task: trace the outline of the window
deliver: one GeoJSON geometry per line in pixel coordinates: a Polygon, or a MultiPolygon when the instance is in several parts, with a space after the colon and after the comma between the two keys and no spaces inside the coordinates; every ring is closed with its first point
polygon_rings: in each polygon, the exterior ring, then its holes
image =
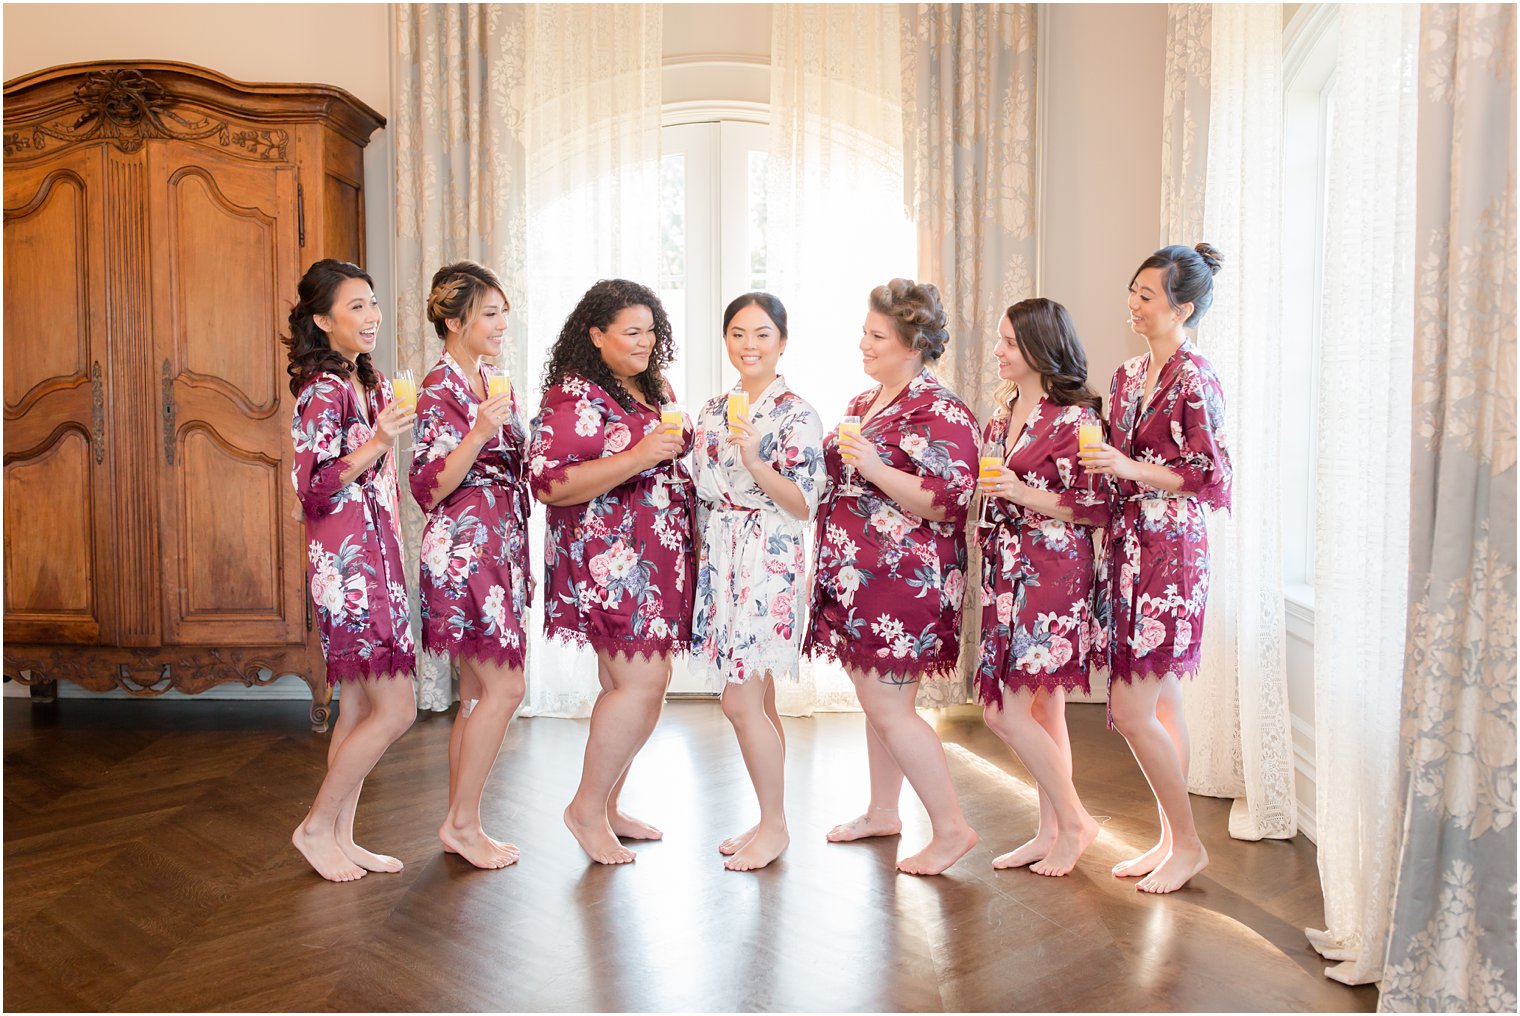
{"type": "Polygon", "coordinates": [[[678,344],[678,358],[670,373],[679,398],[691,411],[738,379],[723,352],[720,333],[722,311],[728,301],[741,293],[767,287],[765,187],[768,135],[765,125],[729,120],[670,125],[662,129],[661,204],[662,253],[660,295],[670,317],[678,344]]]}
{"type": "Polygon", "coordinates": [[[1317,416],[1320,380],[1316,368],[1320,346],[1328,143],[1334,125],[1338,20],[1331,5],[1319,5],[1286,46],[1284,85],[1282,332],[1284,391],[1306,393],[1310,412],[1282,414],[1283,581],[1287,598],[1309,608],[1313,605],[1317,416]]]}

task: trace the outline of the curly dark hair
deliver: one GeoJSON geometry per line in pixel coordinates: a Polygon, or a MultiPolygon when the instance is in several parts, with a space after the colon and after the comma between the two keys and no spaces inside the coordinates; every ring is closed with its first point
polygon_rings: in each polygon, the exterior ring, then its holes
{"type": "Polygon", "coordinates": [[[906,346],[921,353],[926,363],[936,362],[942,355],[950,337],[938,287],[930,283],[916,283],[910,280],[895,277],[888,284],[877,287],[870,292],[869,305],[872,310],[893,318],[899,337],[906,346]]]}
{"type": "MultiPolygon", "coordinates": [[[[1102,399],[1088,387],[1088,369],[1084,350],[1078,338],[1072,319],[1064,306],[1047,298],[1032,298],[1018,302],[1007,309],[1006,316],[1013,329],[1016,342],[1024,361],[1041,374],[1041,385],[1048,398],[1058,406],[1080,405],[1090,407],[1102,417],[1102,399]]],[[[1014,387],[1010,384],[999,391],[997,401],[1000,406],[1009,406],[1014,387]]]]}
{"type": "Polygon", "coordinates": [[[287,347],[291,394],[297,395],[313,375],[325,370],[347,375],[356,370],[362,385],[367,389],[374,389],[380,381],[369,354],[360,354],[353,363],[331,348],[326,333],[315,323],[314,316],[330,314],[342,283],[352,279],[361,279],[373,288],[373,280],[363,269],[351,263],[333,259],[321,259],[309,267],[298,284],[298,302],[291,309],[288,319],[289,335],[281,337],[280,342],[287,347]]]}
{"type": "Polygon", "coordinates": [[[1131,279],[1130,286],[1134,285],[1140,272],[1148,268],[1160,268],[1163,272],[1167,300],[1173,310],[1179,310],[1183,304],[1192,303],[1193,311],[1183,324],[1188,327],[1194,327],[1212,305],[1214,285],[1213,280],[1223,265],[1223,255],[1218,249],[1205,242],[1200,242],[1192,248],[1176,245],[1161,248],[1144,260],[1131,279]]]}
{"type": "Polygon", "coordinates": [[[542,380],[544,392],[570,375],[584,377],[602,387],[628,412],[634,409],[634,397],[607,366],[590,336],[590,328],[606,330],[625,308],[645,305],[653,316],[656,341],[645,370],[634,378],[644,398],[659,403],[669,401],[670,391],[664,377],[664,370],[673,360],[675,353],[673,334],[669,319],[656,293],[648,287],[625,279],[599,280],[586,292],[566,320],[550,352],[542,380]]]}

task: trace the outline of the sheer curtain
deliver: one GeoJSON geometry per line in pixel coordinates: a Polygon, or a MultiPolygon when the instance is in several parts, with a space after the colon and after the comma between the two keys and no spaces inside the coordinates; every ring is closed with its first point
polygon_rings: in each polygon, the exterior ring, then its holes
{"type": "MultiPolygon", "coordinates": [[[[536,411],[543,368],[560,327],[584,291],[599,278],[626,277],[658,289],[661,20],[660,5],[533,5],[526,6],[523,45],[518,51],[526,73],[526,135],[527,288],[532,298],[521,387],[522,399],[536,411]]],[[[529,611],[531,669],[523,715],[588,716],[598,688],[595,654],[544,639],[541,601],[529,611]]],[[[542,562],[545,514],[538,509],[529,524],[532,560],[542,562]]]]}
{"type": "MultiPolygon", "coordinates": [[[[836,425],[847,400],[873,384],[858,368],[857,346],[870,290],[895,276],[916,277],[915,235],[903,207],[903,151],[898,6],[897,5],[773,5],[772,9],[771,139],[769,156],[768,263],[774,266],[772,288],[788,308],[791,341],[781,367],[796,391],[817,408],[827,429],[836,425]]],[[[852,688],[838,665],[803,662],[800,684],[778,683],[778,708],[790,715],[807,715],[814,710],[857,709],[852,688]]]]}
{"type": "Polygon", "coordinates": [[[1400,801],[1403,807],[1402,837],[1380,1005],[1386,1011],[1516,1011],[1516,183],[1516,24],[1513,4],[1424,5],[1418,75],[1418,143],[1415,224],[1418,303],[1414,306],[1414,372],[1407,658],[1403,668],[1400,801]]]}
{"type": "MultiPolygon", "coordinates": [[[[412,369],[420,380],[441,355],[441,344],[424,313],[432,274],[445,263],[468,257],[493,268],[502,279],[512,303],[506,360],[515,375],[523,362],[524,148],[521,132],[524,62],[509,57],[520,45],[524,12],[521,6],[460,4],[394,5],[394,101],[396,221],[395,328],[398,366],[412,369]]],[[[418,698],[420,709],[445,711],[455,698],[448,661],[419,653],[418,698]]],[[[414,575],[423,517],[413,498],[403,493],[402,532],[409,573],[414,575]]]]}
{"type": "MultiPolygon", "coordinates": [[[[1034,295],[1035,229],[1034,158],[1037,7],[1032,4],[915,4],[902,7],[902,80],[906,189],[917,232],[919,277],[939,286],[950,321],[951,341],[937,370],[982,421],[989,417],[998,382],[990,348],[1001,314],[1011,304],[1034,295]]],[[[979,652],[980,583],[967,582],[960,671],[956,678],[926,683],[920,690],[920,705],[948,705],[967,700],[979,652]]],[[[979,574],[979,555],[974,537],[970,543],[969,575],[979,574]]]]}
{"type": "Polygon", "coordinates": [[[1211,583],[1200,674],[1185,690],[1184,701],[1192,745],[1190,791],[1234,800],[1228,830],[1237,839],[1288,838],[1296,833],[1292,760],[1286,684],[1279,514],[1275,499],[1279,466],[1280,363],[1270,338],[1278,321],[1282,86],[1280,5],[1169,6],[1167,72],[1163,127],[1163,243],[1212,242],[1225,253],[1226,265],[1212,309],[1200,325],[1197,343],[1219,372],[1226,390],[1227,428],[1236,474],[1234,513],[1210,515],[1211,583]]]}
{"type": "Polygon", "coordinates": [[[1340,961],[1327,975],[1350,984],[1379,979],[1388,925],[1397,830],[1398,694],[1403,667],[1408,548],[1415,123],[1414,62],[1419,13],[1415,6],[1342,6],[1328,153],[1321,341],[1316,373],[1321,379],[1318,418],[1314,665],[1317,857],[1325,902],[1325,930],[1308,930],[1310,941],[1328,959],[1340,961]]]}

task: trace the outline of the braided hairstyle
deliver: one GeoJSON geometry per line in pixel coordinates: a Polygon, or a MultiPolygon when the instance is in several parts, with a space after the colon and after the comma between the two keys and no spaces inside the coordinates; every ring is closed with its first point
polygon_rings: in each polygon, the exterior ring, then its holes
{"type": "Polygon", "coordinates": [[[510,310],[510,303],[506,296],[504,287],[494,272],[474,261],[464,260],[442,267],[434,274],[426,307],[426,315],[441,340],[448,337],[447,320],[458,319],[461,332],[468,330],[478,316],[488,294],[494,291],[501,295],[505,304],[503,311],[510,310]]]}
{"type": "Polygon", "coordinates": [[[673,334],[669,319],[656,293],[646,286],[624,279],[599,280],[586,292],[566,320],[550,352],[542,380],[544,392],[570,375],[582,376],[602,387],[627,411],[634,411],[634,398],[607,366],[589,333],[592,327],[605,331],[625,308],[635,306],[647,306],[653,318],[656,341],[645,370],[634,378],[644,398],[659,403],[669,400],[669,389],[664,378],[664,370],[673,360],[675,353],[673,334]]]}
{"type": "MultiPolygon", "coordinates": [[[[1101,416],[1102,400],[1088,385],[1088,370],[1085,354],[1068,311],[1060,303],[1044,298],[1033,298],[1018,302],[1007,309],[1006,316],[1013,330],[1016,343],[1025,363],[1040,373],[1043,392],[1057,406],[1077,405],[1090,407],[1101,416]]],[[[996,401],[1003,412],[1010,406],[1016,386],[1010,382],[999,388],[996,401]]]]}
{"type": "Polygon", "coordinates": [[[1140,272],[1148,268],[1162,269],[1166,297],[1173,310],[1179,310],[1182,304],[1193,303],[1193,312],[1183,324],[1188,327],[1194,326],[1211,306],[1213,298],[1213,278],[1220,271],[1223,261],[1223,254],[1208,243],[1200,242],[1193,248],[1177,245],[1161,248],[1144,260],[1129,284],[1133,286],[1140,272]]]}
{"type": "Polygon", "coordinates": [[[288,315],[289,336],[280,337],[288,352],[287,372],[290,377],[289,385],[293,395],[298,395],[306,383],[317,373],[326,370],[347,376],[356,371],[362,385],[369,391],[380,383],[369,353],[360,354],[353,363],[331,348],[327,335],[315,322],[315,316],[331,314],[340,287],[349,279],[361,279],[373,288],[373,280],[363,269],[351,263],[333,259],[322,259],[311,265],[298,283],[298,301],[288,315]]]}
{"type": "Polygon", "coordinates": [[[936,362],[942,355],[950,338],[938,288],[931,283],[916,283],[908,279],[894,278],[888,284],[872,289],[869,299],[870,309],[893,319],[900,339],[911,349],[921,353],[926,363],[936,362]]]}

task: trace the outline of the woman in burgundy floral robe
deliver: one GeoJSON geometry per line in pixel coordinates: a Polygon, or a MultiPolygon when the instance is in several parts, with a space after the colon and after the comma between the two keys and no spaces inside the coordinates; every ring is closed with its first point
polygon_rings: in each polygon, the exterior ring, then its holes
{"type": "Polygon", "coordinates": [[[353,841],[354,812],[363,781],[385,750],[416,718],[413,685],[415,658],[397,516],[399,490],[392,447],[397,436],[411,429],[413,410],[394,401],[390,385],[370,363],[381,317],[369,276],[353,264],[327,259],[312,264],[298,286],[299,301],[289,314],[288,369],[296,402],[292,427],[294,454],[293,482],[304,512],[308,537],[309,588],[331,682],[342,682],[342,697],[328,755],[328,771],[310,811],[292,835],[293,843],[324,879],[349,882],[371,871],[400,871],[401,861],[360,848],[353,841]]]}
{"type": "Polygon", "coordinates": [[[662,423],[660,406],[673,398],[663,372],[675,353],[669,321],[655,292],[639,284],[616,278],[596,283],[570,314],[553,348],[545,371],[543,404],[534,422],[529,474],[534,494],[549,506],[545,546],[545,631],[548,636],[595,649],[602,689],[593,708],[581,782],[565,814],[565,822],[589,856],[601,863],[625,863],[636,858],[617,838],[659,839],[660,830],[620,812],[617,801],[630,764],[656,726],[671,673],[671,655],[689,651],[695,578],[693,482],[681,459],[692,447],[692,427],[686,416],[678,426],[662,423]]]}
{"type": "Polygon", "coordinates": [[[1036,779],[1040,803],[1039,827],[1032,840],[994,860],[995,869],[1028,865],[1039,875],[1060,876],[1070,872],[1099,829],[1079,800],[1072,779],[1072,758],[1064,711],[1067,690],[1088,690],[1094,560],[1092,529],[1107,525],[1107,485],[1092,478],[1078,462],[1080,427],[1100,428],[1101,400],[1087,386],[1086,357],[1064,306],[1038,297],[1011,306],[1001,320],[994,354],[1005,386],[998,395],[1001,408],[984,430],[983,441],[997,444],[1004,469],[980,482],[989,499],[982,510],[986,525],[980,528],[983,614],[977,686],[987,724],[1014,751],[1036,779]]]}
{"type": "Polygon", "coordinates": [[[850,676],[866,716],[872,794],[867,812],[827,834],[833,842],[899,833],[897,805],[905,775],[924,804],[933,824],[933,838],[923,850],[898,862],[900,871],[938,875],[971,849],[977,839],[961,812],[938,736],[913,709],[918,680],[954,671],[959,654],[960,624],[967,558],[964,526],[975,483],[977,426],[965,404],[924,368],[941,355],[949,338],[936,287],[897,279],[872,291],[860,346],[864,370],[878,385],[852,400],[846,413],[862,418],[861,433],[827,435],[824,450],[832,487],[817,513],[814,572],[806,653],[840,662],[850,676]]]}
{"type": "Polygon", "coordinates": [[[1218,375],[1185,334],[1210,307],[1220,254],[1203,243],[1194,249],[1176,246],[1161,249],[1144,261],[1130,284],[1131,329],[1146,338],[1150,351],[1123,363],[1112,378],[1108,442],[1082,457],[1089,469],[1111,475],[1114,502],[1102,576],[1103,643],[1110,669],[1110,705],[1114,724],[1127,739],[1158,800],[1162,829],[1159,843],[1143,855],[1114,867],[1116,877],[1140,876],[1139,890],[1170,893],[1206,866],[1208,857],[1194,825],[1185,777],[1189,750],[1179,682],[1197,673],[1209,574],[1204,508],[1229,509],[1232,472],[1225,441],[1224,398],[1218,375]]]}
{"type": "Polygon", "coordinates": [[[417,439],[410,475],[412,492],[428,517],[421,538],[420,586],[424,649],[449,656],[459,665],[461,698],[450,739],[450,790],[448,814],[438,834],[446,849],[483,868],[503,868],[519,859],[516,846],[490,838],[481,827],[480,800],[509,723],[525,692],[523,618],[529,596],[527,524],[530,501],[524,474],[527,433],[510,393],[491,395],[483,358],[501,355],[510,307],[498,277],[480,264],[467,261],[442,267],[434,276],[426,313],[444,343],[444,355],[426,377],[418,401],[417,439]]]}

